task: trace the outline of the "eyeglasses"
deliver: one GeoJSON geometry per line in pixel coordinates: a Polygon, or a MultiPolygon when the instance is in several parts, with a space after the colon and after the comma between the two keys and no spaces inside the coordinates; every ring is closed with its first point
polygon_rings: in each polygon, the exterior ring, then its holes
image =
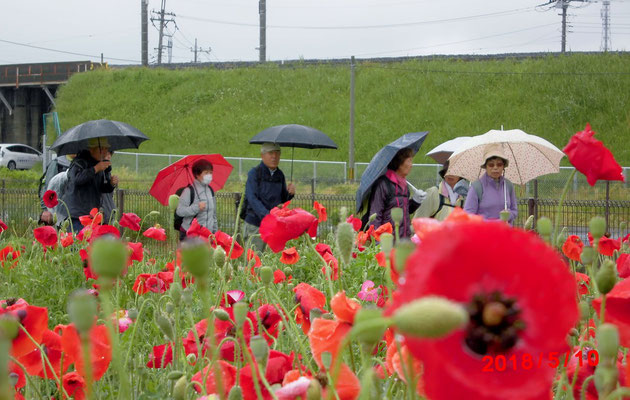
{"type": "Polygon", "coordinates": [[[495,167],[499,168],[504,167],[504,163],[500,161],[494,162],[490,161],[492,162],[488,162],[486,165],[487,168],[495,168],[495,167]]]}

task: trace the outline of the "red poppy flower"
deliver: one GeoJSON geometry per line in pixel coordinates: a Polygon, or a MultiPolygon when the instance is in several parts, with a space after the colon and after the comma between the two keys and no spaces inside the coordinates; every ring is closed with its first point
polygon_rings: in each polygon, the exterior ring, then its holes
{"type": "Polygon", "coordinates": [[[58,239],[56,230],[51,226],[44,226],[33,229],[34,238],[45,247],[55,247],[58,239]]]}
{"type": "MultiPolygon", "coordinates": [[[[292,369],[293,355],[287,355],[275,350],[270,350],[269,356],[265,370],[265,378],[270,385],[282,383],[285,374],[292,369]]],[[[258,399],[253,380],[251,366],[248,364],[239,371],[239,380],[242,390],[244,400],[254,400],[258,399]]],[[[260,379],[258,379],[261,392],[263,399],[271,399],[270,395],[260,379]]],[[[258,376],[258,370],[255,375],[258,376]]]]}
{"type": "MultiPolygon", "coordinates": [[[[0,303],[0,315],[6,315],[14,318],[21,323],[24,328],[35,341],[39,343],[42,340],[44,333],[48,328],[48,314],[46,308],[39,307],[30,305],[22,299],[10,299],[0,303]]],[[[13,339],[10,354],[14,357],[19,357],[32,351],[36,348],[24,331],[20,329],[17,336],[13,339]]]]}
{"type": "MultiPolygon", "coordinates": [[[[572,378],[575,374],[577,369],[577,378],[573,387],[574,399],[581,399],[582,387],[586,378],[593,375],[595,372],[595,366],[592,359],[589,361],[588,354],[594,350],[587,347],[583,348],[580,361],[580,347],[574,347],[571,353],[573,356],[569,359],[567,367],[567,376],[572,378]]],[[[618,381],[620,386],[628,386],[626,373],[622,364],[622,355],[619,354],[616,364],[618,376],[618,381]]],[[[591,379],[585,391],[586,396],[584,397],[588,400],[596,400],[600,399],[593,379],[591,379]]]]}
{"type": "Polygon", "coordinates": [[[269,214],[263,218],[259,230],[263,241],[268,244],[272,251],[276,253],[284,249],[287,241],[297,238],[308,231],[309,236],[316,237],[318,223],[316,218],[311,213],[299,208],[291,209],[274,207],[269,214]]]}
{"type": "Polygon", "coordinates": [[[380,241],[380,236],[384,233],[388,233],[392,234],[393,233],[393,229],[391,223],[387,223],[382,225],[375,229],[373,233],[373,237],[378,241],[380,241]]]}
{"type": "Polygon", "coordinates": [[[260,259],[258,255],[251,249],[248,249],[247,253],[247,257],[248,265],[250,265],[250,272],[253,276],[258,277],[257,273],[255,272],[255,268],[259,268],[262,264],[260,259]],[[251,260],[255,260],[254,261],[252,265],[251,260]]]}
{"type": "Polygon", "coordinates": [[[143,236],[154,239],[160,241],[166,241],[166,235],[165,230],[158,225],[156,225],[156,226],[148,228],[144,233],[143,231],[143,236]]]}
{"type": "Polygon", "coordinates": [[[386,256],[384,252],[382,251],[374,255],[378,265],[382,267],[386,267],[387,263],[386,256]]]}
{"type": "Polygon", "coordinates": [[[64,370],[61,370],[62,350],[61,337],[56,333],[50,330],[46,330],[43,334],[40,344],[45,349],[45,353],[49,360],[53,369],[51,370],[47,363],[42,363],[42,353],[36,348],[32,351],[20,357],[19,362],[25,367],[28,374],[34,376],[51,379],[55,374],[60,377],[74,360],[69,355],[65,355],[63,362],[64,370]]]}
{"type": "Polygon", "coordinates": [[[356,314],[361,308],[361,304],[356,301],[347,298],[345,291],[340,291],[334,295],[330,302],[331,309],[336,318],[343,322],[352,324],[354,322],[354,318],[356,314]]]}
{"type": "Polygon", "coordinates": [[[598,249],[599,253],[605,256],[613,256],[615,251],[620,251],[621,243],[619,239],[613,239],[606,237],[601,237],[598,243],[598,249]]]}
{"type": "Polygon", "coordinates": [[[331,247],[328,245],[323,243],[319,243],[315,246],[315,250],[323,257],[326,254],[333,254],[331,247]]]}
{"type": "Polygon", "coordinates": [[[382,308],[389,305],[390,303],[389,292],[388,288],[384,285],[379,285],[379,289],[380,289],[377,302],[377,307],[382,308]]]}
{"type": "Polygon", "coordinates": [[[296,308],[295,315],[296,323],[301,324],[303,332],[307,334],[310,328],[310,314],[311,310],[316,308],[324,312],[324,307],[326,303],[326,296],[319,290],[306,283],[299,283],[293,290],[295,294],[295,300],[300,306],[296,308]]]}
{"type": "MultiPolygon", "coordinates": [[[[90,357],[92,368],[92,373],[94,381],[98,381],[106,372],[112,359],[112,354],[111,343],[106,325],[93,325],[89,333],[90,341],[90,357]]],[[[61,332],[61,342],[63,351],[73,359],[77,371],[83,376],[85,376],[83,353],[82,352],[81,340],[73,323],[69,325],[59,325],[54,328],[55,333],[61,332]]]]}
{"type": "Polygon", "coordinates": [[[0,233],[8,229],[8,227],[0,218],[0,233]]]}
{"type": "Polygon", "coordinates": [[[225,295],[221,296],[220,307],[229,307],[245,298],[245,292],[244,292],[240,290],[230,290],[225,293],[225,295]]]}
{"type": "Polygon", "coordinates": [[[579,262],[581,261],[581,255],[584,245],[581,240],[577,235],[569,235],[561,248],[565,256],[572,260],[579,262]]]}
{"type": "Polygon", "coordinates": [[[268,304],[264,304],[257,309],[258,318],[260,325],[260,329],[261,333],[270,346],[274,343],[274,338],[277,338],[279,333],[279,324],[282,318],[276,306],[268,304]]]}
{"type": "Polygon", "coordinates": [[[325,207],[315,200],[313,206],[316,211],[317,211],[318,217],[318,223],[325,222],[327,219],[327,211],[325,207]]]}
{"type": "MultiPolygon", "coordinates": [[[[195,384],[194,388],[200,393],[204,380],[206,391],[209,395],[213,394],[217,394],[217,391],[215,375],[215,369],[208,366],[203,369],[204,370],[198,372],[192,377],[191,381],[198,382],[199,386],[195,384]]],[[[222,360],[218,360],[221,376],[222,387],[225,395],[229,392],[234,385],[236,380],[236,374],[237,372],[236,367],[222,360]]],[[[227,398],[227,396],[222,396],[222,398],[227,398]]]]}
{"type": "Polygon", "coordinates": [[[282,270],[278,269],[273,272],[274,279],[274,283],[276,284],[284,282],[286,280],[286,276],[284,272],[282,270]]]}
{"type": "Polygon", "coordinates": [[[62,384],[64,389],[69,396],[76,400],[84,400],[86,397],[86,383],[83,377],[79,373],[75,372],[70,372],[63,376],[62,384]]]}
{"type": "Polygon", "coordinates": [[[141,218],[134,213],[123,213],[119,223],[120,226],[123,227],[130,229],[134,231],[138,231],[140,230],[140,226],[141,218]]]}
{"type": "MultiPolygon", "coordinates": [[[[361,389],[360,382],[359,380],[350,367],[342,363],[336,380],[335,391],[340,400],[356,400],[359,396],[361,389]]],[[[322,398],[328,398],[325,387],[322,394],[322,398]]]]}
{"type": "Polygon", "coordinates": [[[356,238],[355,242],[359,251],[363,251],[366,244],[368,240],[370,240],[373,235],[374,231],[374,229],[373,225],[370,225],[367,231],[361,231],[357,232],[356,238]]]}
{"type": "Polygon", "coordinates": [[[63,248],[70,246],[74,243],[74,238],[71,232],[67,232],[67,233],[62,232],[60,235],[60,242],[63,248]]]}
{"type": "Polygon", "coordinates": [[[55,191],[51,190],[47,190],[44,194],[42,198],[44,205],[48,208],[52,208],[56,207],[59,203],[58,199],[57,194],[55,191]]]}
{"type": "Polygon", "coordinates": [[[10,269],[14,268],[17,264],[17,260],[20,256],[20,252],[14,249],[9,245],[0,250],[0,264],[3,268],[7,267],[10,269]],[[11,264],[7,263],[5,267],[5,262],[10,255],[11,260],[11,264]]]}
{"type": "Polygon", "coordinates": [[[241,245],[237,242],[233,240],[233,239],[230,235],[219,230],[214,234],[214,238],[217,244],[222,247],[224,251],[228,254],[232,245],[232,241],[234,243],[232,251],[230,258],[233,259],[239,258],[242,254],[244,250],[241,245]]]}
{"type": "Polygon", "coordinates": [[[330,253],[324,253],[323,258],[330,270],[327,275],[325,266],[321,268],[322,274],[328,279],[335,281],[339,279],[339,275],[338,260],[330,253]]]}
{"type": "MultiPolygon", "coordinates": [[[[618,282],[611,291],[606,296],[605,318],[607,323],[615,324],[618,328],[620,339],[620,344],[625,347],[630,347],[630,279],[625,279],[618,282]]],[[[601,297],[597,297],[593,301],[592,305],[599,315],[601,305],[601,297]]]]}
{"type": "Polygon", "coordinates": [[[143,250],[143,246],[142,242],[127,242],[127,247],[130,252],[130,261],[135,261],[142,262],[144,254],[143,250]]]}
{"type": "Polygon", "coordinates": [[[593,187],[598,180],[624,181],[621,167],[614,158],[613,154],[604,146],[602,142],[594,138],[595,132],[591,130],[591,126],[587,123],[585,129],[573,135],[568,143],[563,150],[572,165],[580,172],[586,176],[588,183],[593,187]]]}
{"type": "Polygon", "coordinates": [[[284,264],[291,265],[297,263],[300,258],[300,256],[295,247],[291,247],[291,248],[282,250],[282,256],[281,254],[280,262],[284,264]]]}
{"type": "Polygon", "coordinates": [[[424,379],[427,397],[434,400],[459,398],[502,399],[510,398],[529,399],[547,398],[556,371],[549,367],[498,371],[484,371],[484,356],[496,357],[500,355],[522,359],[524,355],[561,353],[567,350],[566,336],[578,319],[578,312],[575,280],[558,254],[534,234],[501,224],[492,224],[481,222],[465,222],[456,224],[447,224],[425,236],[422,242],[408,260],[405,268],[406,278],[397,292],[391,312],[402,305],[425,296],[441,296],[466,307],[470,314],[470,321],[467,326],[439,339],[427,340],[406,336],[406,342],[412,354],[425,364],[424,379]],[[487,305],[506,310],[501,317],[500,329],[486,324],[483,317],[487,305]]]}
{"type": "Polygon", "coordinates": [[[207,241],[209,237],[213,234],[209,229],[199,224],[197,218],[193,218],[193,219],[189,228],[186,232],[186,235],[190,237],[199,237],[207,241]]]}
{"type": "Polygon", "coordinates": [[[26,378],[24,372],[25,371],[12,361],[9,361],[8,365],[9,367],[9,375],[17,376],[17,381],[14,386],[16,391],[15,395],[16,395],[15,399],[17,400],[19,399],[23,400],[25,398],[19,393],[18,389],[23,388],[26,384],[26,378]]]}
{"type": "Polygon", "coordinates": [[[120,239],[120,231],[115,227],[111,225],[97,225],[92,228],[92,232],[88,240],[88,243],[91,243],[98,238],[103,236],[110,235],[120,239]]]}
{"type": "Polygon", "coordinates": [[[577,272],[576,271],[575,276],[576,283],[578,287],[578,292],[580,296],[588,294],[589,290],[588,284],[590,283],[590,279],[588,275],[581,273],[577,272]]]}
{"type": "Polygon", "coordinates": [[[616,262],[619,277],[624,279],[630,276],[630,254],[628,254],[622,253],[624,254],[620,254],[616,262]]]}
{"type": "Polygon", "coordinates": [[[356,231],[354,232],[359,232],[361,229],[362,224],[361,219],[357,218],[352,215],[350,215],[345,221],[351,224],[352,224],[353,228],[356,231]]]}
{"type": "Polygon", "coordinates": [[[388,342],[386,356],[386,367],[389,375],[396,373],[403,382],[407,383],[406,375],[414,376],[418,378],[416,389],[416,392],[423,397],[425,396],[424,389],[424,384],[422,376],[422,363],[412,357],[408,348],[404,343],[397,343],[393,341],[392,342],[388,342]],[[405,375],[405,368],[409,368],[411,365],[411,371],[408,371],[405,375]]]}
{"type": "Polygon", "coordinates": [[[152,352],[149,356],[149,360],[146,365],[147,368],[163,368],[167,365],[171,363],[173,358],[172,347],[171,342],[166,344],[159,345],[157,346],[153,346],[152,352]]]}

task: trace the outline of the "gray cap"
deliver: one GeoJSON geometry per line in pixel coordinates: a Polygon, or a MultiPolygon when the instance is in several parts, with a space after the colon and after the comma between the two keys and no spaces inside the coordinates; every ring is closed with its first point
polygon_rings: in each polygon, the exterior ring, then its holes
{"type": "Polygon", "coordinates": [[[281,149],[279,145],[274,143],[263,143],[261,147],[261,154],[263,154],[274,151],[281,151],[281,149]]]}

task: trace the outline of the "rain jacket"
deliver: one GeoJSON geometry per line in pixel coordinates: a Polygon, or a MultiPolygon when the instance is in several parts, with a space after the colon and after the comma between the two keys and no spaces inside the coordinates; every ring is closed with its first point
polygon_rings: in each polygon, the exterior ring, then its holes
{"type": "Polygon", "coordinates": [[[247,200],[247,207],[245,221],[250,224],[259,227],[262,220],[269,213],[271,209],[295,197],[288,192],[285,177],[282,171],[278,167],[272,175],[270,169],[261,162],[258,166],[251,169],[248,173],[245,192],[247,200]]]}
{"type": "Polygon", "coordinates": [[[510,190],[504,190],[505,183],[505,179],[502,175],[497,182],[485,173],[479,179],[483,189],[483,194],[480,202],[476,192],[472,186],[469,190],[464,207],[464,211],[473,214],[478,214],[489,220],[496,220],[500,218],[500,213],[505,207],[505,202],[507,202],[507,208],[510,213],[509,222],[512,225],[518,214],[517,201],[513,184],[510,190]]]}
{"type": "Polygon", "coordinates": [[[114,187],[108,177],[107,170],[96,173],[93,167],[99,162],[90,155],[89,151],[83,151],[74,159],[67,172],[68,178],[68,182],[63,197],[63,201],[67,204],[71,218],[78,218],[81,216],[89,214],[92,208],[100,208],[102,204],[102,193],[113,193],[114,187]]]}
{"type": "Polygon", "coordinates": [[[372,190],[369,215],[378,214],[372,224],[376,228],[390,222],[393,228],[395,227],[391,217],[391,212],[392,208],[399,207],[403,209],[403,219],[399,231],[399,237],[411,237],[411,225],[410,214],[414,213],[420,204],[411,199],[408,186],[404,178],[400,177],[392,170],[387,170],[385,176],[378,179],[373,186],[372,190]]]}
{"type": "Polygon", "coordinates": [[[210,187],[195,179],[193,184],[194,194],[194,198],[192,204],[190,202],[190,193],[191,187],[186,187],[181,193],[176,213],[183,218],[181,227],[186,231],[189,229],[193,219],[197,217],[197,222],[202,226],[207,228],[213,233],[217,231],[218,227],[216,212],[216,203],[215,198],[212,194],[210,187]],[[200,212],[199,208],[199,204],[202,200],[206,202],[206,208],[200,212]]]}

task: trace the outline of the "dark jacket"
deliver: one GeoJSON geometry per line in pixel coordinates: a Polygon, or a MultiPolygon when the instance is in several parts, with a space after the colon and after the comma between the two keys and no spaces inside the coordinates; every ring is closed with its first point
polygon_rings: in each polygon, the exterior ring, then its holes
{"type": "Polygon", "coordinates": [[[248,173],[245,192],[247,200],[247,207],[245,221],[250,224],[256,226],[260,226],[261,221],[269,212],[273,208],[293,198],[293,195],[289,194],[283,172],[278,167],[272,175],[269,169],[261,162],[258,166],[251,169],[248,173]]]}
{"type": "Polygon", "coordinates": [[[408,185],[401,186],[385,176],[381,176],[374,184],[372,190],[369,215],[376,213],[376,218],[373,222],[374,227],[377,228],[387,223],[391,223],[393,229],[396,229],[391,217],[391,210],[395,207],[400,207],[403,211],[403,219],[399,228],[399,237],[409,238],[412,233],[410,215],[421,205],[409,198],[410,195],[408,185]]]}
{"type": "Polygon", "coordinates": [[[77,218],[84,215],[89,215],[91,208],[100,208],[102,204],[102,193],[111,193],[114,189],[110,181],[110,175],[108,170],[95,173],[94,166],[99,162],[93,159],[88,151],[83,151],[73,160],[68,171],[68,181],[64,195],[63,200],[67,205],[72,218],[77,218]]]}

